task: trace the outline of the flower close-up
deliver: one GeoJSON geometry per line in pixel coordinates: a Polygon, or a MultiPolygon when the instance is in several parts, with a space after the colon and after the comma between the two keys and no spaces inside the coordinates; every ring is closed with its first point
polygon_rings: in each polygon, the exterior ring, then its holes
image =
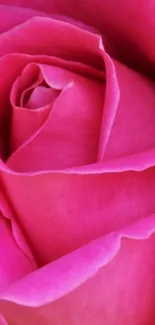
{"type": "Polygon", "coordinates": [[[128,2],[121,0],[0,0],[0,325],[155,325],[154,293],[155,283],[155,124],[155,18],[155,1],[137,0],[128,2]]]}

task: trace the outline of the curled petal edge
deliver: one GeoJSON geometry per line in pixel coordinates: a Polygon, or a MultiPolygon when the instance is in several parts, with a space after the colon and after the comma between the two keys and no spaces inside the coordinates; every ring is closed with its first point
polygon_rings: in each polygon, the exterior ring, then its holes
{"type": "Polygon", "coordinates": [[[38,307],[52,302],[61,298],[77,288],[98,272],[103,267],[113,259],[121,248],[121,242],[123,238],[126,238],[134,240],[141,240],[148,239],[155,231],[155,213],[139,221],[132,223],[118,231],[110,233],[103,237],[99,238],[80,248],[47,265],[44,267],[37,270],[11,285],[7,290],[0,295],[0,299],[22,305],[32,307],[38,307]]]}
{"type": "Polygon", "coordinates": [[[24,237],[21,232],[19,227],[14,219],[13,219],[9,208],[7,204],[6,206],[6,201],[2,193],[1,192],[0,203],[0,210],[2,214],[5,219],[9,220],[9,221],[11,225],[12,234],[16,244],[22,252],[29,260],[31,263],[33,271],[34,270],[37,268],[37,264],[33,255],[24,237]]]}

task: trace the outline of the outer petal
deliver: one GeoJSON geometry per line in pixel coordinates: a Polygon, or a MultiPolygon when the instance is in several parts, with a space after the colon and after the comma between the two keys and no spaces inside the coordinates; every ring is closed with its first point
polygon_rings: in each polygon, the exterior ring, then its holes
{"type": "Polygon", "coordinates": [[[14,28],[7,32],[0,35],[0,55],[3,55],[11,53],[20,53],[38,55],[44,55],[55,56],[63,59],[70,60],[83,63],[100,69],[104,67],[102,57],[99,51],[99,44],[100,38],[99,36],[67,23],[53,19],[41,17],[34,17],[26,22],[14,28]],[[31,37],[27,36],[31,35],[31,37]]]}
{"type": "Polygon", "coordinates": [[[154,112],[155,102],[155,83],[142,75],[132,70],[115,60],[111,61],[108,57],[104,55],[106,60],[107,82],[107,91],[105,103],[105,107],[103,112],[102,125],[100,139],[99,154],[98,156],[99,160],[118,158],[122,156],[127,156],[132,154],[136,154],[140,152],[145,151],[155,146],[155,116],[154,112]],[[119,100],[117,100],[117,87],[119,94],[119,100]],[[113,64],[113,70],[111,69],[113,64]]]}
{"type": "Polygon", "coordinates": [[[1,314],[0,316],[0,325],[7,325],[7,323],[3,316],[1,314]]]}
{"type": "MultiPolygon", "coordinates": [[[[0,25],[0,33],[7,31],[16,26],[35,16],[42,17],[49,17],[54,18],[61,21],[65,21],[70,23],[73,25],[78,26],[84,29],[89,30],[92,32],[96,33],[98,31],[92,26],[90,26],[80,21],[71,18],[64,15],[59,14],[48,13],[47,11],[43,10],[43,11],[39,9],[39,10],[31,8],[31,6],[27,4],[26,9],[25,6],[25,2],[23,3],[19,1],[18,0],[15,4],[13,0],[12,3],[4,0],[5,1],[0,1],[0,18],[1,16],[0,25]]],[[[31,5],[33,6],[32,2],[31,5]]]]}
{"type": "Polygon", "coordinates": [[[13,282],[17,280],[25,275],[30,272],[34,271],[34,267],[33,267],[31,262],[30,261],[20,249],[14,239],[13,233],[12,233],[10,225],[10,223],[1,213],[0,218],[0,290],[1,292],[8,286],[13,282]]]}
{"type": "MultiPolygon", "coordinates": [[[[10,201],[13,205],[18,219],[24,230],[37,255],[40,260],[41,264],[45,264],[100,236],[131,222],[131,221],[141,219],[145,215],[151,214],[155,209],[154,193],[155,189],[154,175],[155,169],[151,168],[138,173],[134,172],[130,172],[130,166],[126,165],[123,172],[118,172],[118,165],[103,170],[97,170],[97,165],[91,174],[85,173],[77,173],[73,170],[67,172],[63,171],[33,174],[17,174],[1,165],[1,173],[6,192],[10,201]]],[[[137,165],[140,160],[140,156],[137,165]]],[[[149,164],[153,163],[149,161],[149,164]]]]}
{"type": "Polygon", "coordinates": [[[18,0],[1,0],[1,3],[20,6],[33,8],[51,13],[69,17],[80,20],[88,24],[97,28],[103,35],[109,51],[116,57],[142,71],[154,75],[155,41],[155,37],[153,31],[155,27],[154,17],[155,5],[153,0],[145,1],[147,0],[138,0],[125,2],[124,0],[86,0],[83,4],[83,0],[75,1],[77,0],[40,1],[38,0],[25,2],[24,0],[16,1],[18,0]]]}
{"type": "Polygon", "coordinates": [[[28,8],[35,8],[37,10],[47,12],[51,10],[53,9],[51,8],[55,8],[59,7],[60,9],[60,4],[59,1],[57,5],[57,3],[53,3],[53,1],[47,0],[43,3],[43,2],[39,0],[35,0],[32,2],[29,0],[28,1],[26,4],[24,0],[0,0],[0,4],[2,4],[11,6],[24,7],[25,9],[28,8]]]}
{"type": "Polygon", "coordinates": [[[152,215],[119,231],[97,240],[31,274],[14,284],[0,296],[5,301],[0,303],[0,308],[8,322],[12,321],[19,325],[21,320],[23,325],[28,323],[32,325],[41,324],[49,325],[50,324],[62,325],[62,319],[64,325],[79,324],[96,324],[100,325],[103,324],[103,319],[106,325],[124,324],[131,325],[153,324],[155,315],[154,308],[154,300],[155,292],[154,287],[155,275],[155,263],[154,259],[155,245],[155,216],[152,215]],[[28,306],[33,307],[38,308],[28,308],[28,306]]]}
{"type": "Polygon", "coordinates": [[[35,16],[41,16],[39,17],[46,16],[51,16],[46,13],[28,8],[19,8],[12,6],[7,6],[5,1],[3,6],[1,3],[1,0],[0,2],[0,33],[4,33],[5,31],[9,30],[14,27],[18,25],[35,16]]]}

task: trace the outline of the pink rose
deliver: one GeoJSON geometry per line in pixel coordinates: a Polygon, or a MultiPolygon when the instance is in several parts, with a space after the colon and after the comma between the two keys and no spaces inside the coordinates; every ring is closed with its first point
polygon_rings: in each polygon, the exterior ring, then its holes
{"type": "Polygon", "coordinates": [[[155,264],[155,198],[155,83],[153,79],[155,68],[155,38],[154,34],[155,22],[154,18],[155,8],[153,1],[93,0],[78,1],[72,0],[26,0],[0,0],[0,7],[0,181],[0,325],[155,325],[154,298],[155,264]]]}

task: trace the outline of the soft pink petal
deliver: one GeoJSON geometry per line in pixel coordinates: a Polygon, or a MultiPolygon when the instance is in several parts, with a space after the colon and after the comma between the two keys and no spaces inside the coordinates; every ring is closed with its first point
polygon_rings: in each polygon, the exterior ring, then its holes
{"type": "MultiPolygon", "coordinates": [[[[41,69],[47,83],[52,87],[56,89],[64,89],[55,102],[48,119],[42,127],[37,133],[14,152],[7,161],[7,165],[11,168],[17,171],[28,171],[56,169],[61,168],[82,165],[92,163],[96,161],[97,155],[101,121],[103,113],[104,103],[104,94],[105,88],[104,84],[97,81],[82,77],[78,75],[74,74],[69,71],[52,66],[42,66],[41,69]],[[47,151],[48,153],[48,160],[47,157],[47,151]]],[[[21,123],[18,118],[19,123],[14,122],[14,128],[16,133],[16,123],[18,128],[18,123],[20,126],[23,120],[22,118],[21,123]]],[[[16,115],[18,117],[18,111],[16,115]]]]}
{"type": "MultiPolygon", "coordinates": [[[[60,2],[59,1],[55,2],[47,0],[43,2],[39,0],[33,0],[33,2],[29,0],[26,3],[25,0],[0,0],[0,4],[1,4],[9,6],[15,6],[15,10],[16,8],[16,6],[23,7],[25,11],[27,8],[33,8],[39,11],[42,11],[47,12],[53,9],[53,8],[57,8],[57,7],[61,8],[60,2]]],[[[62,9],[64,6],[63,1],[62,3],[62,9]]],[[[66,10],[67,10],[68,6],[67,6],[66,10]]]]}
{"type": "Polygon", "coordinates": [[[12,6],[5,5],[7,4],[4,0],[4,4],[3,5],[1,0],[0,2],[0,33],[3,33],[20,24],[35,16],[51,16],[46,13],[28,8],[24,8],[24,9],[21,7],[19,8],[12,6]]]}
{"type": "Polygon", "coordinates": [[[42,17],[50,17],[61,21],[68,22],[76,26],[90,31],[94,33],[98,33],[97,32],[96,28],[90,25],[88,25],[81,21],[73,19],[64,15],[58,14],[48,13],[47,11],[43,10],[31,9],[32,8],[30,7],[34,5],[34,1],[31,5],[26,4],[27,9],[22,7],[25,6],[25,1],[23,4],[21,1],[17,1],[16,3],[13,1],[9,3],[10,2],[3,0],[5,1],[0,1],[0,14],[1,18],[0,23],[0,33],[7,31],[16,26],[35,16],[42,17]]]}
{"type": "MultiPolygon", "coordinates": [[[[44,264],[67,253],[76,248],[108,232],[120,228],[121,226],[142,218],[146,215],[151,214],[155,209],[154,193],[155,189],[155,184],[154,180],[155,170],[153,167],[140,172],[129,171],[118,173],[118,167],[106,173],[106,170],[97,174],[96,170],[90,174],[86,173],[64,172],[65,171],[33,174],[17,174],[8,170],[2,166],[2,175],[6,190],[16,212],[17,218],[25,231],[26,235],[34,249],[42,264],[44,264]],[[38,202],[44,202],[44,204],[38,205],[38,202]]],[[[126,171],[131,166],[126,165],[126,171]]]]}
{"type": "Polygon", "coordinates": [[[53,103],[54,99],[55,100],[59,93],[55,90],[50,88],[47,88],[43,86],[37,86],[32,92],[32,93],[27,103],[26,102],[26,107],[29,109],[37,109],[45,106],[49,104],[49,103],[53,103]]]}
{"type": "Polygon", "coordinates": [[[101,124],[100,135],[98,149],[98,161],[102,161],[104,154],[109,138],[117,112],[121,89],[119,89],[115,67],[113,61],[109,56],[104,50],[103,47],[102,42],[100,42],[100,49],[102,53],[105,65],[106,73],[106,89],[104,107],[101,124]]]}
{"type": "Polygon", "coordinates": [[[31,64],[26,65],[26,67],[22,70],[20,75],[16,80],[12,87],[10,97],[12,105],[23,106],[24,106],[25,102],[26,102],[27,92],[28,92],[41,84],[43,81],[44,80],[37,65],[35,63],[31,63],[31,64]]]}
{"type": "MultiPolygon", "coordinates": [[[[134,68],[154,75],[155,49],[154,35],[153,31],[155,26],[154,15],[155,6],[154,1],[138,1],[140,0],[126,2],[122,0],[115,1],[115,0],[107,1],[109,0],[86,0],[84,4],[82,0],[78,1],[66,0],[60,1],[52,1],[50,6],[48,1],[41,5],[49,12],[55,12],[70,16],[70,17],[78,19],[99,29],[103,35],[107,42],[108,50],[118,58],[134,67],[134,68]]],[[[41,7],[39,2],[34,3],[34,7],[41,8],[41,7]]]]}
{"type": "Polygon", "coordinates": [[[2,315],[0,313],[0,325],[8,325],[6,321],[2,315]]]}
{"type": "Polygon", "coordinates": [[[13,285],[0,296],[6,301],[0,305],[4,315],[8,321],[12,320],[18,324],[19,320],[23,318],[23,325],[28,323],[35,324],[60,324],[62,320],[64,325],[77,324],[103,324],[103,318],[106,325],[114,324],[117,319],[120,325],[136,325],[147,324],[152,325],[155,316],[154,311],[154,284],[155,278],[154,274],[155,270],[154,253],[155,237],[154,233],[155,227],[155,216],[153,215],[116,232],[92,242],[85,246],[35,272],[30,274],[13,285]],[[24,306],[41,307],[37,308],[29,308],[24,306]],[[11,301],[15,303],[13,305],[8,302],[11,301]]]}
{"type": "Polygon", "coordinates": [[[34,268],[38,267],[37,266],[36,262],[28,244],[24,236],[21,228],[17,222],[16,217],[13,212],[12,206],[11,205],[7,197],[7,195],[4,195],[4,191],[1,190],[0,195],[0,210],[3,217],[10,221],[10,227],[12,230],[12,234],[17,245],[20,249],[27,257],[31,262],[34,268]]]}
{"type": "Polygon", "coordinates": [[[20,249],[17,245],[14,239],[11,229],[10,222],[6,220],[2,214],[0,216],[0,290],[1,292],[6,288],[13,282],[24,276],[28,273],[34,271],[34,267],[33,267],[31,262],[30,261],[20,249]]]}
{"type": "Polygon", "coordinates": [[[99,37],[94,34],[85,31],[72,25],[51,19],[46,18],[44,19],[36,17],[17,27],[12,29],[8,32],[4,33],[0,36],[0,47],[2,51],[1,54],[8,54],[13,52],[30,53],[38,55],[33,57],[23,55],[21,61],[16,53],[15,55],[5,56],[0,60],[1,72],[1,77],[2,75],[0,86],[1,95],[0,104],[2,108],[0,114],[0,119],[1,123],[0,128],[0,139],[1,155],[5,160],[9,153],[9,136],[11,112],[8,108],[9,104],[9,96],[12,84],[21,72],[22,68],[29,62],[39,61],[44,63],[51,62],[62,65],[68,68],[73,69],[84,74],[88,74],[92,73],[96,75],[101,75],[100,71],[83,65],[84,62],[96,67],[103,67],[103,61],[99,49],[99,37]],[[45,55],[58,56],[55,58],[45,57],[45,55]],[[39,57],[38,54],[44,55],[44,58],[39,57]],[[62,61],[66,59],[68,61],[62,61]],[[32,38],[29,37],[30,34],[32,38]]]}
{"type": "Polygon", "coordinates": [[[89,165],[75,167],[62,170],[59,170],[59,172],[72,174],[76,175],[78,174],[82,175],[91,174],[99,174],[113,172],[123,172],[127,170],[132,171],[142,171],[150,167],[151,167],[155,166],[155,148],[150,149],[146,151],[131,155],[123,157],[116,159],[109,160],[105,160],[102,162],[89,165]]]}
{"type": "Polygon", "coordinates": [[[99,159],[106,158],[111,158],[134,154],[141,151],[148,149],[154,146],[154,102],[155,98],[154,93],[154,83],[141,75],[114,61],[114,65],[105,52],[103,57],[105,58],[107,75],[106,96],[102,121],[102,130],[100,138],[99,155],[99,159]],[[107,150],[104,157],[104,151],[107,143],[108,143],[107,150]],[[145,97],[140,95],[145,92],[145,97]],[[127,95],[130,100],[126,101],[127,95]],[[112,93],[114,97],[111,97],[112,93]]]}
{"type": "MultiPolygon", "coordinates": [[[[154,146],[154,123],[155,125],[154,116],[154,83],[146,78],[131,70],[115,61],[113,64],[109,57],[103,51],[106,65],[107,79],[107,83],[106,96],[102,121],[102,130],[100,138],[99,155],[99,160],[105,159],[113,158],[136,153],[150,148],[154,146]],[[109,143],[104,157],[104,152],[109,139],[109,143]],[[145,93],[144,100],[141,93],[145,93]],[[130,100],[126,101],[127,96],[130,100]],[[113,97],[110,97],[112,93],[113,97]]],[[[11,167],[16,168],[16,163],[14,163],[11,167]]],[[[22,159],[18,157],[18,161],[22,159]]],[[[27,163],[23,158],[23,162],[27,163]]],[[[55,164],[59,167],[59,164],[55,164]]],[[[51,168],[55,166],[51,165],[51,168]]]]}
{"type": "Polygon", "coordinates": [[[25,2],[24,0],[19,1],[15,0],[1,0],[1,3],[7,3],[11,5],[15,4],[20,6],[32,8],[54,14],[71,17],[73,19],[77,19],[97,28],[102,33],[109,51],[116,57],[140,70],[148,73],[154,75],[155,49],[154,35],[153,31],[155,26],[154,15],[155,5],[153,0],[145,1],[138,1],[140,0],[126,2],[123,0],[86,0],[83,4],[83,0],[77,1],[73,0],[41,1],[38,0],[25,2]]]}
{"type": "Polygon", "coordinates": [[[154,17],[155,4],[153,0],[145,1],[139,1],[139,0],[127,2],[120,0],[117,1],[113,0],[110,1],[106,0],[86,0],[83,4],[83,0],[77,1],[73,0],[41,1],[38,0],[25,2],[24,0],[19,1],[15,0],[1,0],[1,3],[32,8],[54,14],[71,17],[70,18],[79,20],[97,28],[104,36],[109,50],[118,58],[146,72],[154,74],[154,58],[155,56],[154,35],[153,31],[155,26],[154,17]]]}
{"type": "Polygon", "coordinates": [[[94,34],[70,24],[53,19],[39,17],[35,17],[5,33],[1,34],[0,39],[0,55],[12,53],[23,53],[37,55],[46,55],[55,56],[59,57],[63,59],[84,63],[93,67],[98,68],[103,68],[104,64],[101,56],[99,52],[99,45],[100,37],[94,34]]]}
{"type": "MultiPolygon", "coordinates": [[[[115,83],[111,84],[111,89],[109,89],[109,97],[113,95],[116,87],[119,87],[119,100],[115,112],[115,116],[112,127],[111,127],[106,148],[104,139],[107,131],[107,124],[103,114],[103,120],[100,144],[100,159],[110,159],[135,154],[155,147],[155,116],[154,112],[155,102],[155,83],[142,75],[128,68],[117,61],[113,61],[116,77],[115,83]],[[105,156],[104,153],[104,147],[105,149],[105,156]]],[[[111,99],[110,103],[112,102],[116,104],[116,94],[115,97],[111,99]]],[[[107,108],[108,114],[110,114],[108,108],[110,104],[107,108]]]]}
{"type": "Polygon", "coordinates": [[[0,85],[0,94],[1,92],[0,101],[1,108],[0,113],[0,137],[2,140],[2,153],[1,158],[6,159],[9,153],[10,148],[10,135],[11,125],[12,111],[9,99],[13,83],[20,74],[22,70],[25,66],[27,63],[32,62],[33,58],[24,55],[19,58],[19,56],[17,55],[9,55],[2,58],[0,58],[0,60],[1,80],[0,85]]]}
{"type": "MultiPolygon", "coordinates": [[[[11,132],[10,135],[10,153],[14,151],[17,148],[42,126],[46,120],[51,109],[51,104],[41,110],[33,111],[35,110],[30,110],[24,107],[20,107],[20,102],[24,105],[25,92],[40,84],[44,80],[36,64],[31,63],[26,66],[23,70],[20,77],[17,78],[12,87],[10,99],[12,106],[11,132]]],[[[35,106],[36,100],[34,104],[35,106]]],[[[29,103],[32,104],[32,102],[29,103]]]]}

